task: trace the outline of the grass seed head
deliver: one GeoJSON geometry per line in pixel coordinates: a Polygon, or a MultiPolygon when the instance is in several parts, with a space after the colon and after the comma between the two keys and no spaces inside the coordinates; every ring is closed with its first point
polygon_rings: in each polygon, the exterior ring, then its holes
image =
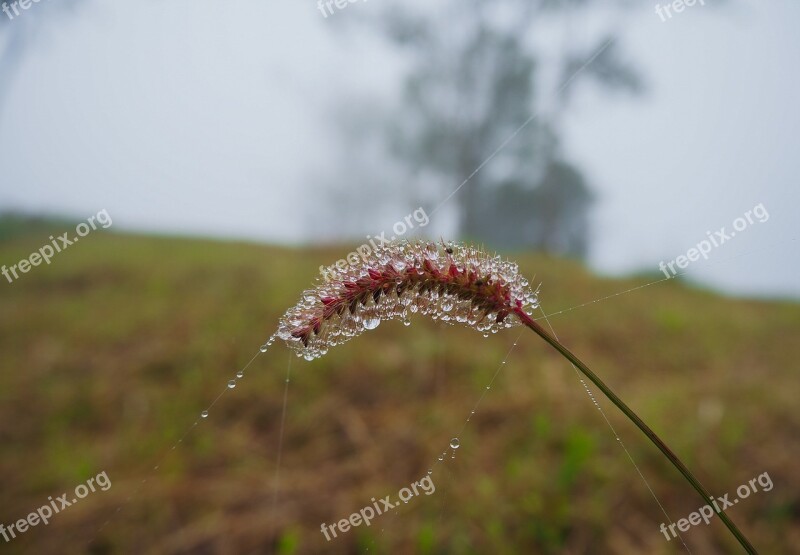
{"type": "Polygon", "coordinates": [[[357,264],[342,269],[336,268],[326,280],[320,280],[317,286],[305,291],[300,302],[288,310],[280,320],[277,336],[285,341],[298,355],[310,360],[323,355],[332,347],[377,327],[382,320],[401,319],[406,323],[410,314],[419,313],[450,324],[460,323],[487,334],[518,325],[515,308],[537,308],[537,291],[532,291],[514,263],[487,254],[471,246],[420,241],[402,241],[384,245],[364,258],[357,264]]]}

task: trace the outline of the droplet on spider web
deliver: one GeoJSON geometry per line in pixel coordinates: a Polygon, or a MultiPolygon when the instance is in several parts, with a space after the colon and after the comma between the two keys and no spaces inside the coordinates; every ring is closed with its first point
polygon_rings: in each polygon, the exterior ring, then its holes
{"type": "Polygon", "coordinates": [[[234,380],[230,380],[227,385],[228,389],[232,389],[236,387],[236,381],[234,380]]]}

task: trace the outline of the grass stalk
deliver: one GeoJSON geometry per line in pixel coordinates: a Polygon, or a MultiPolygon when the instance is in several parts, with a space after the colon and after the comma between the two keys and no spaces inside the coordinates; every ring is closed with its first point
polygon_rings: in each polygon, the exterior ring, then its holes
{"type": "Polygon", "coordinates": [[[576,356],[520,308],[516,308],[515,313],[520,319],[522,323],[536,333],[574,365],[577,369],[602,391],[605,396],[637,426],[664,455],[683,476],[703,499],[705,503],[711,506],[725,525],[738,541],[748,554],[756,555],[757,551],[745,536],[723,510],[716,511],[714,499],[686,466],[646,423],[629,407],[591,370],[576,356]]]}

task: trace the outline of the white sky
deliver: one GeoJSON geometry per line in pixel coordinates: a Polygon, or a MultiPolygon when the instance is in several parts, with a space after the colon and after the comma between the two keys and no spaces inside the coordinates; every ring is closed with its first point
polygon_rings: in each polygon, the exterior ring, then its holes
{"type": "MultiPolygon", "coordinates": [[[[16,76],[0,118],[0,207],[88,216],[106,207],[117,228],[299,242],[317,238],[307,214],[317,199],[307,187],[310,176],[331,168],[339,147],[330,131],[331,110],[342,99],[396,94],[399,63],[381,44],[331,30],[332,20],[379,8],[377,0],[355,3],[325,20],[312,2],[243,0],[231,6],[205,0],[176,0],[169,3],[91,0],[83,9],[55,21],[29,55],[16,76]]],[[[623,26],[623,48],[642,70],[650,89],[648,96],[632,100],[583,91],[567,125],[566,150],[588,175],[598,197],[591,264],[604,274],[657,269],[658,261],[674,259],[715,231],[761,202],[769,210],[769,222],[754,225],[688,268],[690,277],[728,291],[763,295],[800,294],[800,265],[797,257],[798,217],[798,79],[800,3],[789,0],[714,9],[710,0],[662,23],[649,7],[629,16],[623,26]]],[[[382,228],[363,229],[363,235],[386,229],[409,212],[400,205],[382,228]]],[[[380,193],[385,184],[375,183],[375,210],[387,214],[380,193]]],[[[445,208],[429,229],[447,229],[445,208]]],[[[43,1],[29,11],[49,9],[43,1]]]]}

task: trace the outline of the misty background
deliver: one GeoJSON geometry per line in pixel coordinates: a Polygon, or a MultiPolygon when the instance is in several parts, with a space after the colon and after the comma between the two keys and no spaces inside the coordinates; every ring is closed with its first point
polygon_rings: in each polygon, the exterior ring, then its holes
{"type": "Polygon", "coordinates": [[[420,206],[431,216],[425,235],[471,239],[499,249],[540,250],[583,259],[603,274],[658,273],[658,262],[671,260],[760,203],[771,216],[765,223],[756,223],[688,269],[688,278],[728,292],[761,296],[800,295],[797,249],[797,130],[800,124],[796,62],[800,57],[800,38],[793,28],[800,15],[800,4],[787,0],[764,3],[705,1],[663,22],[650,3],[591,1],[414,2],[358,1],[324,15],[313,1],[224,5],[203,1],[149,2],[76,0],[36,3],[13,19],[0,12],[0,210],[84,219],[106,208],[118,230],[234,238],[292,244],[358,241],[380,233],[420,206]]]}

